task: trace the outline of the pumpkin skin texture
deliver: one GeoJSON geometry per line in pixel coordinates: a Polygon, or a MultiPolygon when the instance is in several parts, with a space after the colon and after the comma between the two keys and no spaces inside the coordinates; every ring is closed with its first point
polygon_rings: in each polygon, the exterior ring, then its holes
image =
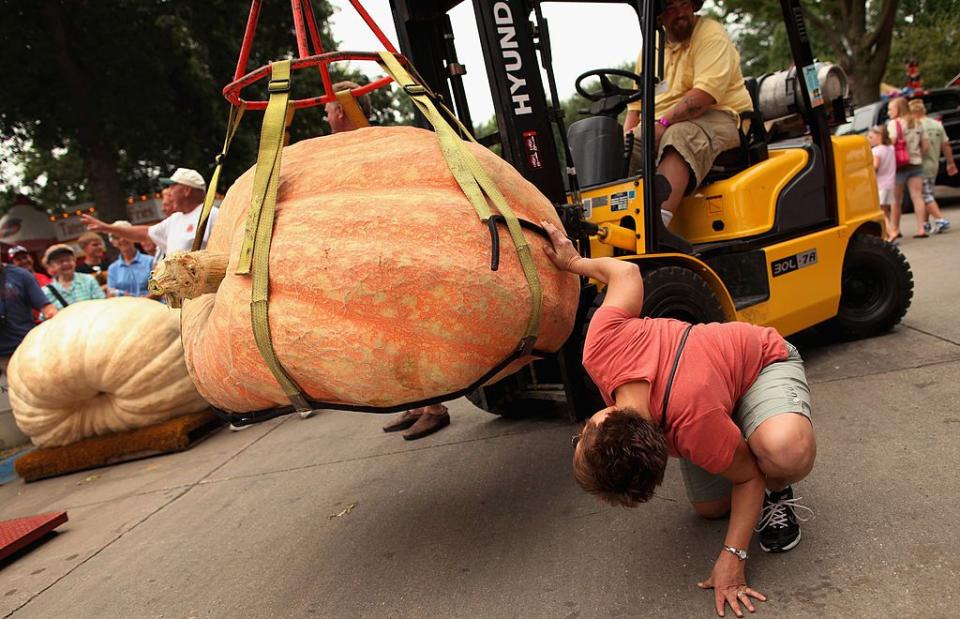
{"type": "MultiPolygon", "coordinates": [[[[373,127],[303,141],[284,149],[270,257],[270,332],[277,357],[294,380],[313,400],[384,408],[451,393],[468,387],[514,351],[525,331],[532,298],[507,228],[500,225],[500,269],[491,272],[491,236],[449,171],[433,132],[407,127],[373,127]]],[[[235,275],[255,172],[251,167],[227,192],[206,250],[229,255],[227,274],[216,293],[183,302],[183,339],[188,369],[202,396],[224,411],[243,412],[290,404],[256,348],[250,317],[251,278],[235,275]]],[[[572,332],[580,285],[577,276],[557,270],[542,250],[550,241],[525,230],[541,280],[543,304],[538,350],[556,351],[572,332]]],[[[542,219],[561,225],[551,203],[512,167],[482,146],[468,145],[519,217],[538,224],[542,219]]],[[[503,375],[516,371],[531,359],[516,361],[503,375]]]]}
{"type": "Polygon", "coordinates": [[[12,357],[8,366],[11,407],[18,426],[38,447],[66,446],[87,437],[135,429],[209,407],[195,388],[185,366],[180,338],[180,312],[145,298],[121,297],[76,303],[65,308],[54,317],[31,330],[12,357]]]}

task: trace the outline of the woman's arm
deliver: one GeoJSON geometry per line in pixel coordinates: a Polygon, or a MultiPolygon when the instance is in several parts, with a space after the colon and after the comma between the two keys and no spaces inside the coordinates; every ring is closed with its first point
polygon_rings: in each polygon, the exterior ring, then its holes
{"type": "Polygon", "coordinates": [[[581,255],[562,231],[545,220],[540,223],[548,233],[551,240],[551,247],[544,249],[550,259],[558,269],[567,271],[599,281],[607,285],[607,290],[603,305],[621,308],[635,316],[639,316],[643,303],[643,279],[638,267],[631,263],[614,258],[586,258],[581,255]]]}

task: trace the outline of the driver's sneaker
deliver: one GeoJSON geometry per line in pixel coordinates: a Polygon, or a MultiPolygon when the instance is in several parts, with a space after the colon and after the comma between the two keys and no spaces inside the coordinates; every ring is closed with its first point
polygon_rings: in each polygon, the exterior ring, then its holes
{"type": "Polygon", "coordinates": [[[792,487],[788,486],[780,492],[765,491],[765,495],[759,523],[755,530],[759,533],[759,541],[761,549],[766,552],[785,552],[794,548],[799,542],[801,538],[801,532],[799,522],[808,520],[814,515],[811,509],[797,503],[802,497],[794,498],[792,487]],[[804,510],[810,514],[805,518],[798,518],[796,510],[804,510]]]}

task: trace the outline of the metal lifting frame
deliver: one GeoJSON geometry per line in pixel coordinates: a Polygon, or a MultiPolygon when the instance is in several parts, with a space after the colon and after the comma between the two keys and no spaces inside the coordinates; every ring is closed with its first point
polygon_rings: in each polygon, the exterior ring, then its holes
{"type": "MultiPolygon", "coordinates": [[[[320,96],[294,100],[290,102],[297,110],[337,101],[329,74],[329,64],[336,62],[354,60],[379,62],[379,54],[368,52],[324,52],[311,0],[290,0],[299,58],[291,62],[291,69],[295,70],[310,66],[317,66],[320,71],[324,94],[320,96]]],[[[243,106],[248,110],[266,110],[267,101],[246,101],[241,96],[241,90],[255,82],[269,77],[270,66],[266,65],[247,73],[247,66],[263,0],[252,0],[244,35],[233,80],[223,90],[224,97],[234,106],[243,106]]],[[[387,52],[397,54],[396,49],[358,0],[348,0],[387,52]]],[[[392,81],[391,77],[384,77],[350,91],[355,97],[374,91],[392,81]]]]}

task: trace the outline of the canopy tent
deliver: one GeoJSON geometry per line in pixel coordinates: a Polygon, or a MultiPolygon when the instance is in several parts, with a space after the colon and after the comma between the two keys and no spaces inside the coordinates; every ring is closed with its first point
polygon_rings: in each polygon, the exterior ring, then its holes
{"type": "Polygon", "coordinates": [[[14,245],[21,245],[30,251],[36,254],[57,241],[57,233],[54,225],[49,219],[47,214],[25,201],[18,201],[0,220],[0,242],[4,249],[14,245]]]}

